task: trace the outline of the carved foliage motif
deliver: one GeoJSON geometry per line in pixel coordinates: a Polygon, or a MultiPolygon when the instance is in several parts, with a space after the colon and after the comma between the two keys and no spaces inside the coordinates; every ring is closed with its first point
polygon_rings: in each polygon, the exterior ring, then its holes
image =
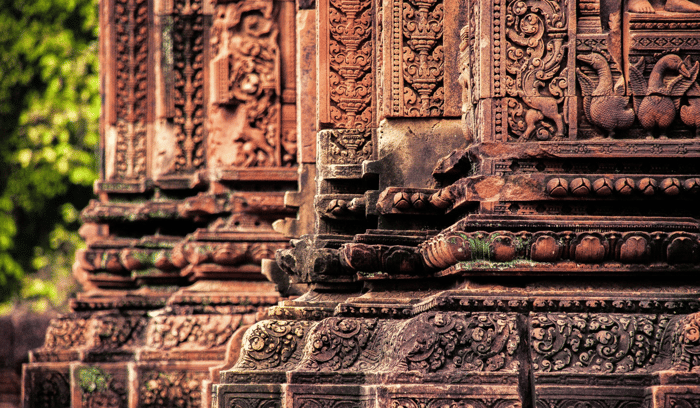
{"type": "Polygon", "coordinates": [[[280,89],[279,76],[280,54],[277,38],[279,30],[275,18],[275,10],[272,0],[231,3],[217,7],[217,15],[212,27],[212,54],[216,55],[213,65],[215,81],[215,100],[220,106],[235,111],[237,125],[233,132],[229,132],[237,148],[233,162],[234,167],[267,167],[294,164],[296,152],[296,136],[294,132],[282,134],[280,127],[280,89]],[[284,149],[282,153],[275,147],[281,143],[284,149]]]}
{"type": "Polygon", "coordinates": [[[372,9],[370,0],[330,0],[329,15],[329,35],[330,97],[331,101],[330,112],[330,118],[335,127],[340,128],[363,130],[367,129],[373,120],[371,105],[371,99],[373,90],[372,63],[372,9]]]}
{"type": "Polygon", "coordinates": [[[237,367],[249,369],[264,369],[282,366],[297,362],[299,358],[297,348],[300,341],[306,334],[311,323],[304,321],[283,321],[267,320],[259,323],[247,331],[243,344],[241,357],[237,363],[237,367]]]}
{"type": "Polygon", "coordinates": [[[146,167],[146,124],[148,112],[148,79],[149,63],[148,59],[149,23],[148,19],[149,11],[149,0],[116,0],[115,5],[116,53],[116,72],[117,90],[116,94],[117,116],[116,177],[122,179],[134,179],[145,175],[146,167]]]}
{"type": "Polygon", "coordinates": [[[314,368],[323,367],[328,367],[333,370],[346,369],[354,365],[363,350],[368,344],[374,333],[377,323],[376,319],[372,320],[333,317],[324,320],[315,330],[311,336],[310,341],[312,349],[309,365],[314,368]]]}
{"type": "Polygon", "coordinates": [[[435,372],[445,368],[469,371],[495,371],[517,368],[518,362],[513,358],[520,343],[520,337],[516,325],[516,320],[514,316],[501,313],[484,313],[464,314],[442,313],[426,313],[412,320],[404,329],[399,338],[400,349],[398,351],[402,363],[407,365],[407,369],[425,372],[435,372]]]}
{"type": "Polygon", "coordinates": [[[238,326],[236,316],[230,315],[191,315],[189,316],[158,316],[153,318],[147,339],[149,347],[165,350],[176,347],[203,348],[208,349],[225,345],[238,326]]]}
{"type": "Polygon", "coordinates": [[[673,340],[673,347],[674,353],[673,358],[674,366],[680,370],[689,371],[700,366],[700,312],[684,317],[679,323],[674,333],[673,340]]]}
{"type": "Polygon", "coordinates": [[[173,120],[177,126],[176,133],[176,158],[173,164],[172,172],[188,172],[202,167],[205,159],[204,144],[205,133],[204,120],[205,111],[204,102],[204,17],[201,10],[202,6],[202,0],[175,0],[173,10],[173,26],[171,43],[173,51],[173,105],[174,111],[173,120]]]}
{"type": "Polygon", "coordinates": [[[403,98],[407,116],[439,116],[443,113],[444,91],[443,85],[444,65],[444,57],[442,44],[444,11],[442,2],[435,0],[422,1],[412,0],[405,0],[403,4],[403,33],[405,46],[403,48],[403,77],[404,81],[403,98]]]}
{"type": "Polygon", "coordinates": [[[615,373],[624,373],[648,369],[655,361],[659,352],[662,334],[669,321],[669,317],[662,315],[582,314],[560,314],[539,313],[532,315],[532,338],[533,368],[537,371],[569,371],[615,373]]]}
{"type": "Polygon", "coordinates": [[[202,380],[207,377],[204,373],[197,374],[189,372],[165,372],[149,371],[142,376],[139,392],[140,406],[144,407],[175,408],[187,408],[200,407],[201,401],[202,380]]]}
{"type": "Polygon", "coordinates": [[[317,397],[313,398],[295,398],[293,407],[296,408],[363,408],[368,407],[368,403],[362,401],[347,399],[341,399],[336,397],[328,398],[321,398],[317,397]]]}
{"type": "MultiPolygon", "coordinates": [[[[507,117],[511,135],[523,141],[530,140],[533,136],[540,140],[549,140],[553,138],[563,138],[566,132],[565,97],[565,89],[569,87],[566,63],[568,21],[567,16],[568,2],[555,0],[537,1],[508,0],[506,8],[505,26],[506,38],[506,54],[505,66],[507,74],[503,78],[506,93],[507,117]]],[[[494,45],[494,53],[496,48],[500,49],[500,45],[494,45]]],[[[494,26],[500,27],[500,22],[494,26]]]]}
{"type": "Polygon", "coordinates": [[[329,143],[329,148],[327,152],[330,164],[361,164],[362,161],[370,159],[373,147],[371,134],[369,131],[361,132],[349,129],[328,131],[329,143]]]}

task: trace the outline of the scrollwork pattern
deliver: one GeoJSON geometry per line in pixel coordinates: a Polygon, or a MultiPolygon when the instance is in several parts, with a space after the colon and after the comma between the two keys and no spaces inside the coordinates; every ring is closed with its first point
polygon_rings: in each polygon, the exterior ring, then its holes
{"type": "Polygon", "coordinates": [[[517,368],[518,364],[514,357],[520,343],[520,338],[515,317],[504,313],[481,313],[467,314],[445,313],[426,313],[412,320],[404,329],[399,341],[400,347],[399,352],[400,360],[410,370],[416,370],[424,372],[436,372],[443,369],[454,369],[468,371],[497,371],[517,368]]]}
{"type": "Polygon", "coordinates": [[[531,317],[532,327],[531,337],[534,369],[541,372],[560,371],[614,373],[635,372],[648,369],[655,361],[659,353],[662,334],[669,321],[669,317],[664,315],[587,314],[563,314],[539,313],[531,317]]]}
{"type": "Polygon", "coordinates": [[[360,319],[332,317],[324,320],[311,335],[310,342],[312,349],[308,366],[316,368],[321,367],[329,367],[333,370],[347,369],[353,366],[369,343],[377,326],[377,319],[360,319]]]}
{"type": "Polygon", "coordinates": [[[565,109],[562,105],[565,101],[565,89],[569,87],[565,61],[568,24],[566,13],[569,3],[565,0],[560,2],[551,0],[533,1],[512,0],[507,3],[506,24],[506,74],[504,81],[507,95],[506,102],[508,109],[507,117],[512,135],[523,141],[529,140],[533,135],[539,140],[549,140],[553,138],[563,138],[566,130],[565,124],[566,120],[565,109]]]}
{"type": "Polygon", "coordinates": [[[243,344],[241,357],[236,366],[240,368],[251,369],[266,369],[276,367],[285,367],[299,361],[298,343],[303,339],[312,323],[311,322],[301,321],[266,320],[258,323],[246,332],[243,344]]]}

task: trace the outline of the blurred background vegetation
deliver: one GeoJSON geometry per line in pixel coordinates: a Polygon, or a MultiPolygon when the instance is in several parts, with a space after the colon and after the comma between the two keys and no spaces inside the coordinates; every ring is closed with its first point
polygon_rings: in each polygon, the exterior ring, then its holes
{"type": "Polygon", "coordinates": [[[0,315],[16,312],[66,311],[68,299],[79,289],[71,274],[74,253],[82,244],[78,232],[80,211],[92,196],[92,185],[97,176],[98,131],[100,104],[98,66],[98,0],[0,0],[0,143],[0,315]]]}

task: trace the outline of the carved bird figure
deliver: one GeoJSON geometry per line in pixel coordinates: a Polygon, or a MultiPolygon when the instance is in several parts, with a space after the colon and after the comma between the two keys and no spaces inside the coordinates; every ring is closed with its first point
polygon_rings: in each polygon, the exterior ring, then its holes
{"type": "Polygon", "coordinates": [[[691,127],[695,128],[695,137],[700,139],[700,85],[695,81],[687,92],[688,100],[689,105],[683,106],[680,109],[680,116],[683,123],[691,127]]]}
{"type": "Polygon", "coordinates": [[[613,137],[616,130],[629,128],[634,121],[635,115],[632,108],[628,108],[629,98],[624,95],[624,81],[619,81],[614,87],[612,74],[607,59],[598,53],[579,55],[578,59],[592,66],[598,75],[598,85],[577,67],[577,75],[583,92],[584,112],[590,123],[604,129],[608,132],[608,136],[613,137]]]}
{"type": "Polygon", "coordinates": [[[689,56],[684,60],[674,54],[669,54],[659,59],[652,70],[647,87],[642,73],[644,69],[644,60],[640,59],[638,63],[630,66],[629,72],[630,78],[630,87],[634,96],[634,105],[637,116],[641,124],[652,138],[655,127],[659,129],[661,137],[665,137],[666,130],[674,120],[680,104],[680,98],[696,80],[700,66],[697,61],[689,68],[691,62],[689,56]],[[675,77],[672,73],[678,73],[675,77]]]}

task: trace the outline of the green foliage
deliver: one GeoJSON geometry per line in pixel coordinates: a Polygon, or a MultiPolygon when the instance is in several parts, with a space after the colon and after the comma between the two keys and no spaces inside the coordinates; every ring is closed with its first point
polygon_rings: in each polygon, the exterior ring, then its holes
{"type": "Polygon", "coordinates": [[[84,393],[103,392],[106,388],[111,376],[103,370],[98,367],[92,366],[88,366],[86,367],[81,367],[78,372],[79,385],[84,393]]]}
{"type": "Polygon", "coordinates": [[[78,211],[85,206],[91,195],[91,186],[97,175],[95,152],[99,143],[98,129],[100,105],[98,67],[98,17],[97,0],[0,0],[0,128],[3,132],[0,142],[0,302],[17,302],[19,297],[30,300],[34,309],[60,308],[66,304],[66,295],[75,291],[70,269],[74,252],[82,243],[76,232],[79,226],[78,211]]]}

